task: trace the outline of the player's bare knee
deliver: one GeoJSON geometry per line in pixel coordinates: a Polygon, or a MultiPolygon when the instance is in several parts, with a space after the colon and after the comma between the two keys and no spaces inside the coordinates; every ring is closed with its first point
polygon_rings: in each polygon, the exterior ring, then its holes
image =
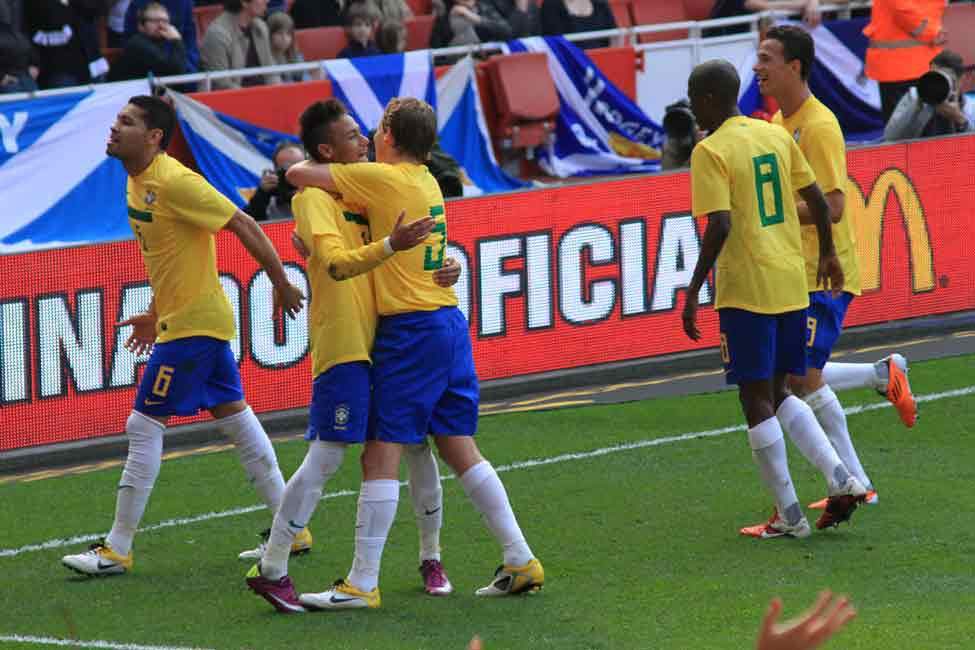
{"type": "Polygon", "coordinates": [[[386,443],[375,441],[367,443],[360,458],[360,464],[362,468],[363,480],[369,481],[374,480],[399,480],[399,466],[402,450],[400,445],[393,443],[386,443]]]}
{"type": "Polygon", "coordinates": [[[443,435],[434,437],[440,456],[451,468],[456,475],[460,476],[470,468],[484,460],[472,436],[453,436],[443,435]]]}
{"type": "Polygon", "coordinates": [[[216,405],[210,409],[210,413],[214,418],[219,419],[230,417],[244,411],[248,408],[246,401],[242,400],[237,400],[237,401],[216,405]]]}

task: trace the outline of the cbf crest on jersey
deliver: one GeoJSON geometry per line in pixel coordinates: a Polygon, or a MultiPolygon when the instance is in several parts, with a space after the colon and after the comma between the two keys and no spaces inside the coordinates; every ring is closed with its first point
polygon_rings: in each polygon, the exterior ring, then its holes
{"type": "Polygon", "coordinates": [[[346,430],[350,419],[350,407],[346,404],[340,404],[335,407],[334,424],[334,430],[346,430]]]}

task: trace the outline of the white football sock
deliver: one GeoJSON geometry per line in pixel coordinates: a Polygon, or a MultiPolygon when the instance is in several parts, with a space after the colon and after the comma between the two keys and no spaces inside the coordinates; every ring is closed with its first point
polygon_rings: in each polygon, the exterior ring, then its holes
{"type": "Polygon", "coordinates": [[[377,587],[383,550],[396,514],[400,488],[398,480],[375,480],[363,482],[360,490],[355,535],[355,555],[352,568],[347,577],[347,582],[361,591],[369,592],[377,587]]]}
{"type": "Polygon", "coordinates": [[[131,411],[126,423],[126,433],[129,439],[128,453],[117,493],[116,513],[112,529],[106,539],[106,545],[120,555],[125,556],[130,553],[133,541],[161,466],[165,425],[139,412],[131,411]]]}
{"type": "Polygon", "coordinates": [[[830,386],[826,385],[803,398],[812,409],[823,428],[829,440],[847,469],[857,477],[868,490],[872,485],[862,466],[852,442],[848,429],[846,416],[838,399],[830,386]]]}
{"type": "Polygon", "coordinates": [[[420,445],[406,445],[405,454],[409,476],[409,490],[413,506],[420,539],[419,559],[421,563],[426,560],[440,560],[440,532],[442,527],[443,507],[443,491],[440,478],[438,462],[427,443],[420,445]]]}
{"type": "Polygon", "coordinates": [[[517,567],[524,566],[534,557],[517,522],[504,487],[492,465],[487,461],[482,461],[467,470],[460,478],[464,490],[484,519],[488,527],[503,549],[505,565],[517,567]]]}
{"type": "Polygon", "coordinates": [[[845,482],[849,474],[809,405],[794,395],[790,395],[782,403],[776,412],[782,428],[796,445],[807,460],[820,470],[826,480],[831,493],[845,482]]]}
{"type": "Polygon", "coordinates": [[[295,536],[306,527],[321,498],[325,484],[336,472],[343,461],[346,444],[337,442],[314,440],[310,445],[303,463],[286,484],[280,507],[274,518],[268,543],[261,562],[261,574],[268,579],[277,580],[288,573],[288,561],[295,536]]]}
{"type": "Polygon", "coordinates": [[[788,467],[787,455],[781,426],[777,418],[772,417],[749,429],[748,436],[753,458],[758,468],[761,479],[766,488],[775,501],[780,516],[793,526],[802,518],[802,513],[788,467]]]}
{"type": "Polygon", "coordinates": [[[285,485],[271,441],[251,408],[247,407],[244,411],[216,421],[218,429],[234,443],[241,463],[250,481],[254,486],[259,496],[272,512],[278,511],[285,485]]]}
{"type": "Polygon", "coordinates": [[[886,377],[879,377],[877,364],[871,363],[841,363],[827,362],[822,372],[823,381],[829,385],[834,391],[858,388],[874,388],[879,390],[886,387],[886,377]]]}

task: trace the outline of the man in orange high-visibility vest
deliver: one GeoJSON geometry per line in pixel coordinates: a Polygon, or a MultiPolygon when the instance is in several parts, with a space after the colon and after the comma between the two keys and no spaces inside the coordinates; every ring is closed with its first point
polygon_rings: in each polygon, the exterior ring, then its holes
{"type": "Polygon", "coordinates": [[[941,24],[946,4],[945,0],[874,0],[870,22],[863,32],[870,39],[866,55],[865,75],[879,82],[884,122],[888,121],[899,100],[922,74],[928,71],[930,62],[942,49],[947,37],[941,24]]]}

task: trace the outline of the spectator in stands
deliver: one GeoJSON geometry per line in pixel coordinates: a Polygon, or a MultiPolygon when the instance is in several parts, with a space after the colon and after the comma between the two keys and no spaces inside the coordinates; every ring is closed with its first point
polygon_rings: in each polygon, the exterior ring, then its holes
{"type": "Polygon", "coordinates": [[[103,69],[88,64],[97,62],[100,58],[96,40],[94,26],[99,13],[107,10],[107,4],[99,0],[30,0],[24,4],[24,18],[28,35],[34,47],[34,60],[38,62],[40,70],[37,82],[41,88],[67,87],[88,83],[93,77],[107,71],[107,63],[103,69]]]}
{"type": "MultiPolygon", "coordinates": [[[[280,11],[269,15],[267,22],[269,33],[272,57],[275,64],[291,64],[303,62],[304,58],[297,46],[294,35],[295,29],[293,20],[287,13],[280,11]]],[[[282,74],[282,81],[296,82],[306,80],[307,73],[298,72],[287,74],[282,74]]]]}
{"type": "MultiPolygon", "coordinates": [[[[248,67],[269,66],[274,64],[267,25],[260,17],[265,13],[267,0],[223,0],[224,11],[211,22],[201,44],[201,63],[204,70],[211,71],[233,70],[248,67]]],[[[212,80],[212,89],[226,89],[265,84],[271,85],[282,82],[279,74],[268,74],[244,77],[232,77],[212,80]]]]}
{"type": "Polygon", "coordinates": [[[452,36],[449,46],[472,45],[482,42],[474,28],[483,20],[478,13],[477,0],[456,0],[449,12],[449,23],[452,36]]]}
{"type": "Polygon", "coordinates": [[[376,44],[382,54],[392,54],[401,53],[406,50],[406,29],[402,22],[396,21],[388,21],[381,23],[376,33],[376,44]]]}
{"type": "MultiPolygon", "coordinates": [[[[198,37],[193,12],[194,0],[158,0],[168,11],[171,23],[179,32],[182,38],[186,52],[187,63],[186,72],[195,72],[200,70],[200,53],[198,47],[198,37]]],[[[127,38],[138,32],[138,18],[140,9],[153,0],[131,0],[125,15],[125,33],[127,38]]]]}
{"type": "Polygon", "coordinates": [[[930,70],[935,80],[944,80],[948,95],[939,103],[929,103],[923,100],[936,101],[924,92],[926,75],[920,79],[917,86],[912,87],[902,96],[885,128],[884,139],[889,141],[940,136],[971,131],[975,122],[975,102],[967,101],[959,90],[962,78],[966,72],[962,57],[955,52],[944,50],[930,62],[930,70]]]}
{"type": "MultiPolygon", "coordinates": [[[[612,29],[617,27],[612,11],[605,0],[543,0],[540,13],[540,26],[543,35],[558,35],[612,29]]],[[[608,38],[590,40],[576,43],[578,47],[587,48],[607,47],[610,43],[608,38]]]]}
{"type": "Polygon", "coordinates": [[[182,74],[186,72],[186,59],[185,46],[178,30],[171,24],[168,12],[164,6],[157,2],[151,2],[140,9],[139,22],[139,32],[130,38],[118,60],[112,65],[109,75],[109,81],[143,78],[150,73],[156,76],[162,76],[182,74]]]}
{"type": "Polygon", "coordinates": [[[946,5],[944,0],[916,0],[910,3],[899,0],[874,0],[871,12],[871,21],[862,32],[870,39],[866,53],[865,70],[866,76],[879,82],[884,122],[889,121],[894,110],[901,98],[928,69],[931,60],[941,52],[947,36],[941,24],[946,5]]]}
{"type": "Polygon", "coordinates": [[[125,17],[131,0],[112,0],[107,17],[106,42],[108,48],[123,48],[126,42],[125,25],[125,17]]]}
{"type": "Polygon", "coordinates": [[[354,58],[382,54],[372,37],[374,30],[379,20],[378,11],[371,2],[356,2],[348,7],[345,13],[345,33],[349,44],[340,51],[337,58],[354,58]]]}
{"type": "Polygon", "coordinates": [[[0,94],[37,91],[36,79],[40,70],[32,64],[32,50],[30,41],[22,31],[23,19],[23,6],[21,0],[0,0],[0,94]]]}
{"type": "MultiPolygon", "coordinates": [[[[711,18],[719,18],[737,16],[749,13],[769,10],[792,11],[798,11],[802,13],[803,20],[809,25],[814,27],[819,24],[821,19],[819,5],[819,0],[718,0],[711,12],[711,18]]],[[[849,0],[832,0],[830,4],[845,4],[849,0]]]]}
{"type": "Polygon", "coordinates": [[[300,144],[290,141],[282,141],[276,147],[272,157],[274,168],[263,171],[259,186],[243,211],[258,221],[270,219],[288,219],[293,218],[291,206],[291,201],[296,189],[284,180],[284,172],[294,164],[305,159],[305,153],[300,144]]]}
{"type": "Polygon", "coordinates": [[[291,7],[290,12],[297,29],[303,29],[327,26],[339,26],[343,24],[342,15],[345,8],[345,0],[296,0],[291,7]]]}
{"type": "MultiPolygon", "coordinates": [[[[534,0],[478,0],[482,16],[489,16],[496,14],[507,23],[511,30],[511,38],[519,38],[538,35],[540,30],[538,6],[534,0]]],[[[482,40],[493,40],[485,39],[482,34],[482,40]]]]}

